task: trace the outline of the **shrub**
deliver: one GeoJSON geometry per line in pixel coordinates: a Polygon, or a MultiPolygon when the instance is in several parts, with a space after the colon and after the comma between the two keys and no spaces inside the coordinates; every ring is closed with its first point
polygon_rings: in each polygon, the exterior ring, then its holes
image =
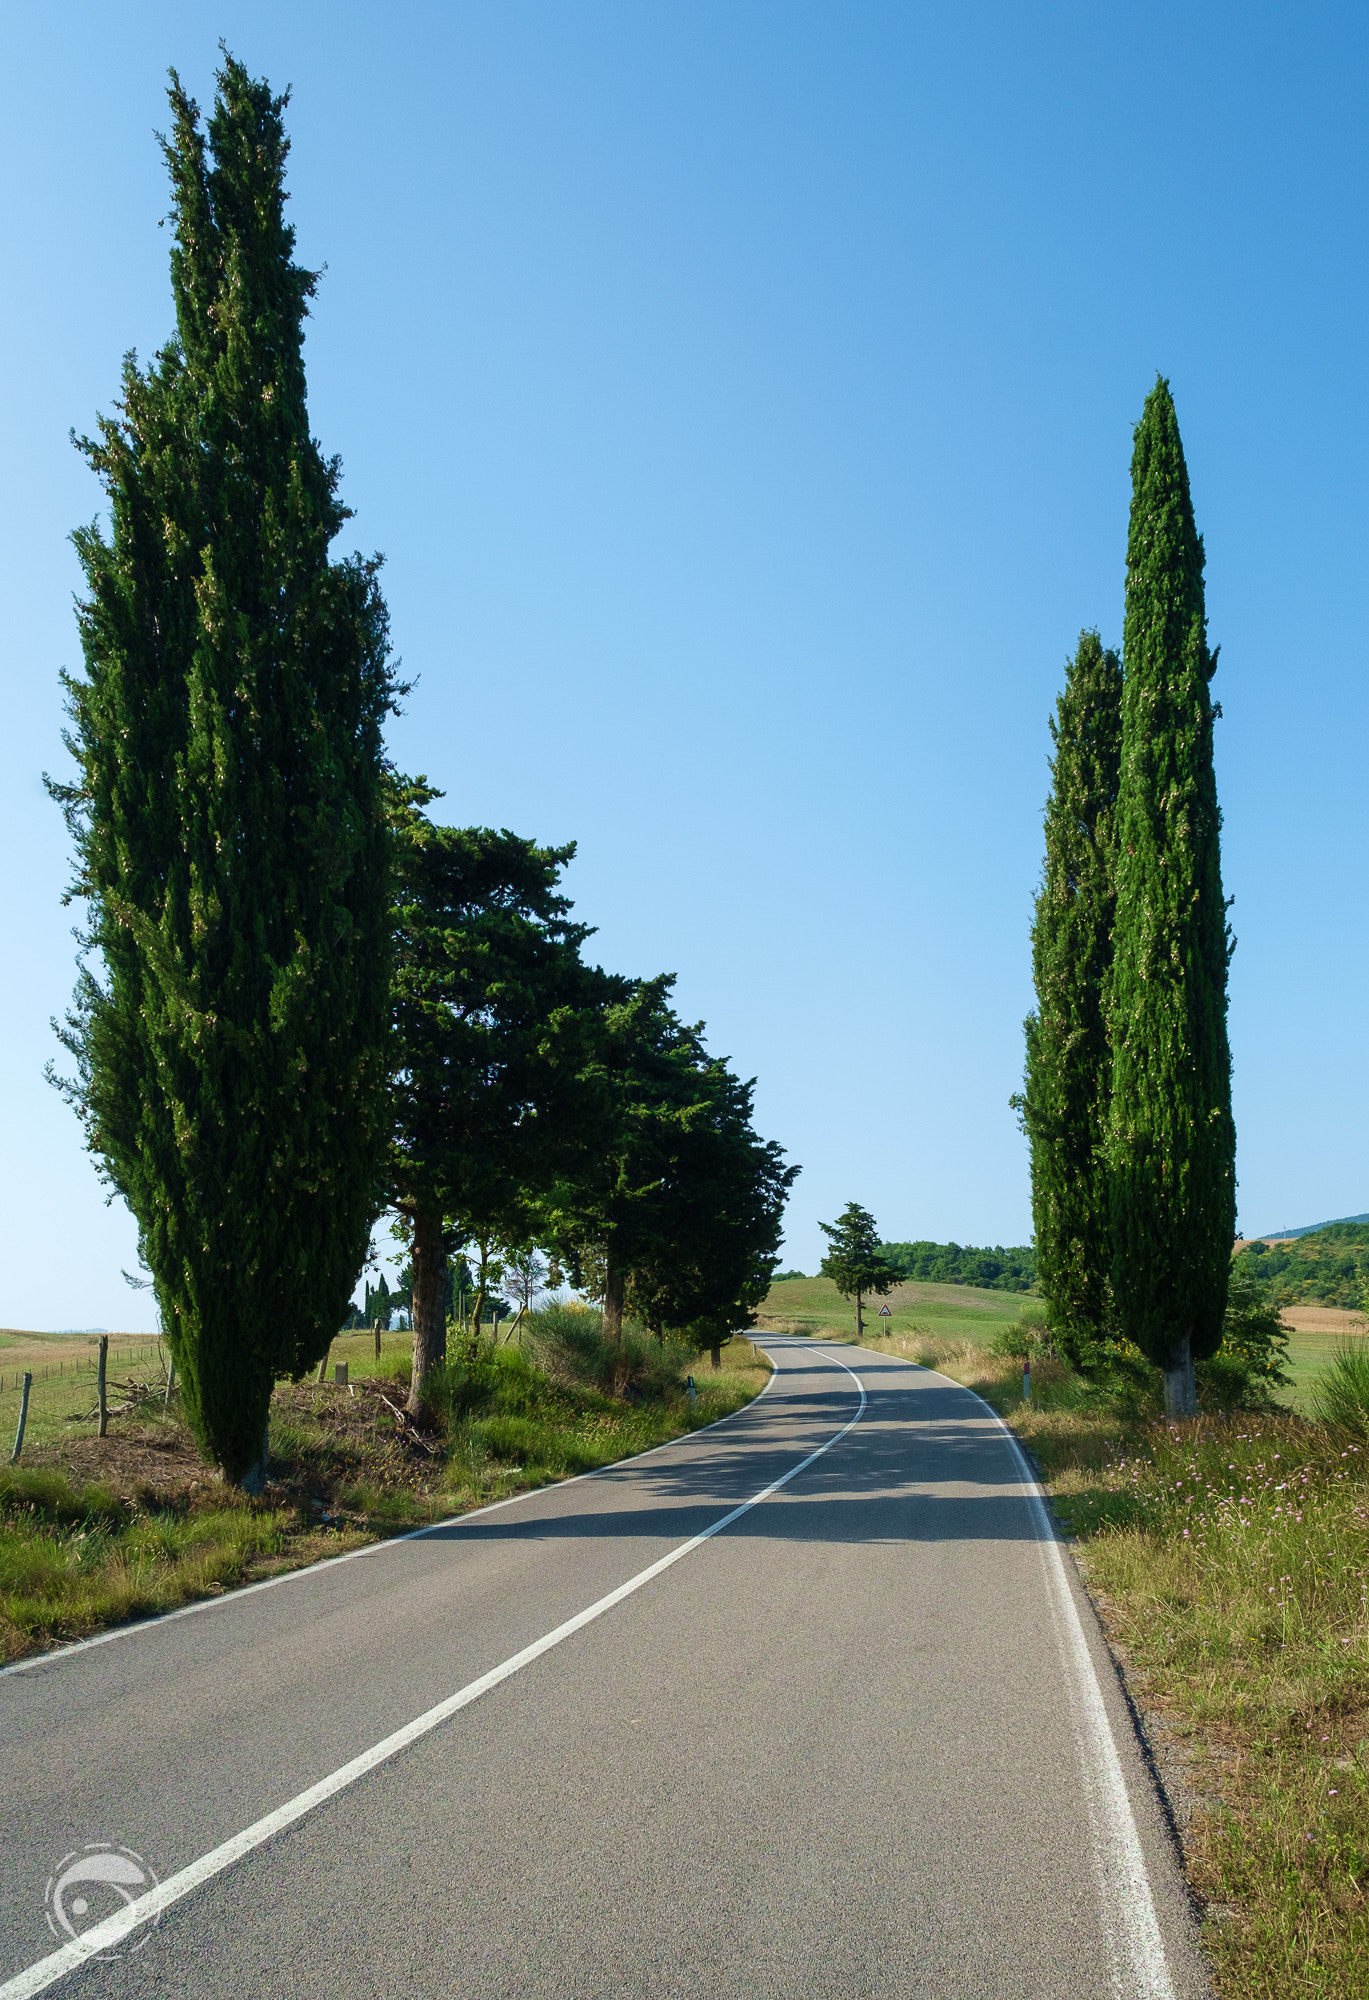
{"type": "Polygon", "coordinates": [[[1369,1437],[1369,1340],[1362,1336],[1350,1336],[1338,1343],[1330,1364],[1318,1380],[1312,1398],[1314,1410],[1318,1418],[1338,1432],[1361,1438],[1369,1437]]]}
{"type": "Polygon", "coordinates": [[[1289,1335],[1266,1287],[1246,1273],[1232,1273],[1224,1319],[1222,1344],[1216,1354],[1196,1365],[1200,1405],[1205,1409],[1267,1411],[1277,1408],[1274,1390],[1292,1385],[1287,1365],[1289,1335]]]}
{"type": "Polygon", "coordinates": [[[530,1317],[527,1336],[528,1348],[553,1381],[569,1386],[593,1388],[604,1395],[635,1400],[646,1397],[659,1398],[680,1387],[693,1358],[691,1349],[671,1340],[660,1342],[632,1322],[625,1322],[621,1339],[616,1342],[604,1339],[601,1316],[581,1308],[553,1305],[530,1317]]]}
{"type": "Polygon", "coordinates": [[[1017,1318],[1000,1328],[989,1344],[989,1351],[999,1358],[1019,1359],[1026,1355],[1046,1357],[1055,1353],[1046,1304],[1040,1301],[1034,1301],[1022,1307],[1017,1318]]]}

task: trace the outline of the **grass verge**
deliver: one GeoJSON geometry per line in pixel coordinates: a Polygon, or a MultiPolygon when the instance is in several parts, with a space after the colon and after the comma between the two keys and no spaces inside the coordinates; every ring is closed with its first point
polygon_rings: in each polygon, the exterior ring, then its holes
{"type": "Polygon", "coordinates": [[[270,1482],[258,1500],[227,1489],[201,1460],[178,1412],[155,1396],[130,1397],[103,1440],[94,1435],[84,1386],[72,1396],[75,1413],[57,1407],[55,1386],[19,1467],[0,1466],[0,1658],[13,1659],[135,1617],[155,1614],[576,1473],[592,1470],[702,1427],[741,1407],[764,1387],[771,1364],[743,1338],[724,1348],[722,1370],[701,1369],[683,1350],[630,1339],[617,1351],[600,1341],[594,1316],[582,1313],[561,1340],[547,1327],[525,1347],[489,1348],[444,1370],[436,1422],[416,1427],[402,1413],[409,1372],[408,1338],[387,1337],[377,1369],[370,1334],[335,1343],[334,1358],[348,1358],[350,1384],[278,1384],[272,1405],[270,1482]],[[692,1365],[698,1390],[691,1399],[684,1378],[692,1365]]]}
{"type": "Polygon", "coordinates": [[[1220,1993],[1245,2000],[1348,2000],[1369,1988],[1369,1439],[1290,1411],[1204,1416],[1184,1423],[1146,1417],[1124,1399],[1087,1386],[1058,1361],[1033,1364],[1033,1403],[1023,1406],[1020,1369],[969,1343],[912,1338],[873,1343],[961,1380],[995,1407],[1034,1454],[1139,1706],[1186,1743],[1183,1781],[1190,1801],[1180,1816],[1191,1883],[1206,1910],[1203,1933],[1220,1993]]]}

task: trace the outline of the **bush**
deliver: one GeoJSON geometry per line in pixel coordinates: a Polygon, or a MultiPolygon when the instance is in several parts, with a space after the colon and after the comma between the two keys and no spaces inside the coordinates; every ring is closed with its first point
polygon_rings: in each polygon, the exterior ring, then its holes
{"type": "Polygon", "coordinates": [[[1027,1355],[1044,1358],[1053,1355],[1055,1351],[1045,1303],[1033,1301],[1022,1307],[1017,1319],[1000,1328],[989,1344],[989,1351],[999,1358],[1020,1359],[1027,1355]]]}
{"type": "Polygon", "coordinates": [[[632,1322],[625,1323],[619,1343],[603,1338],[601,1315],[573,1306],[552,1305],[531,1316],[526,1323],[528,1348],[553,1381],[576,1387],[590,1387],[607,1396],[636,1400],[648,1397],[658,1399],[681,1386],[693,1357],[690,1349],[672,1340],[660,1342],[632,1322]]]}
{"type": "Polygon", "coordinates": [[[1245,1273],[1234,1272],[1230,1282],[1221,1346],[1215,1355],[1197,1363],[1195,1368],[1201,1408],[1221,1410],[1269,1411],[1278,1407],[1273,1391],[1292,1384],[1287,1365],[1289,1335],[1266,1287],[1245,1273]]]}
{"type": "Polygon", "coordinates": [[[1369,1339],[1351,1336],[1338,1343],[1331,1362],[1316,1384],[1312,1399],[1316,1416],[1337,1432],[1361,1439],[1369,1437],[1369,1339]]]}
{"type": "Polygon", "coordinates": [[[449,1428],[468,1415],[497,1407],[503,1413],[518,1414],[534,1409],[545,1395],[546,1379],[530,1357],[520,1349],[481,1347],[473,1354],[457,1355],[429,1373],[425,1386],[429,1406],[437,1418],[449,1428]]]}

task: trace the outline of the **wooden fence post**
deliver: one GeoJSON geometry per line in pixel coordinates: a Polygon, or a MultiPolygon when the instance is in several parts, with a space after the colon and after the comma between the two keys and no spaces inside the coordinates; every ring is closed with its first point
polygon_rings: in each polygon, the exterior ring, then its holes
{"type": "Polygon", "coordinates": [[[23,1376],[21,1405],[14,1446],[10,1461],[12,1465],[18,1462],[21,1454],[33,1377],[31,1372],[26,1371],[23,1376]]]}
{"type": "Polygon", "coordinates": [[[100,1338],[97,1377],[99,1416],[98,1436],[103,1439],[107,1435],[108,1415],[106,1377],[106,1369],[108,1346],[108,1336],[103,1334],[100,1338]]]}

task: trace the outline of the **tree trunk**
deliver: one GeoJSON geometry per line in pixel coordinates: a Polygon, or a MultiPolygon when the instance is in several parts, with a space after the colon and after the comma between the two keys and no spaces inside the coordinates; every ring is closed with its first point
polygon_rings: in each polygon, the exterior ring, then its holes
{"type": "Polygon", "coordinates": [[[413,1368],[407,1411],[413,1418],[422,1415],[425,1407],[423,1385],[428,1374],[446,1359],[446,1331],[443,1307],[446,1260],[443,1247],[441,1210],[425,1209],[418,1210],[413,1218],[411,1318],[413,1335],[413,1368]]]}
{"type": "Polygon", "coordinates": [[[255,1464],[247,1468],[240,1481],[241,1490],[250,1495],[259,1495],[264,1489],[267,1480],[269,1463],[269,1425],[263,1434],[260,1458],[255,1464]]]}
{"type": "Polygon", "coordinates": [[[618,1267],[610,1249],[605,1257],[603,1316],[603,1332],[605,1338],[616,1343],[621,1341],[624,1310],[625,1276],[618,1267]]]}
{"type": "Polygon", "coordinates": [[[1171,1348],[1164,1365],[1165,1411],[1167,1416],[1185,1418],[1197,1415],[1196,1384],[1190,1337],[1187,1333],[1171,1348]]]}
{"type": "Polygon", "coordinates": [[[721,1366],[721,1344],[716,1342],[711,1347],[711,1365],[714,1370],[720,1370],[721,1366]]]}

